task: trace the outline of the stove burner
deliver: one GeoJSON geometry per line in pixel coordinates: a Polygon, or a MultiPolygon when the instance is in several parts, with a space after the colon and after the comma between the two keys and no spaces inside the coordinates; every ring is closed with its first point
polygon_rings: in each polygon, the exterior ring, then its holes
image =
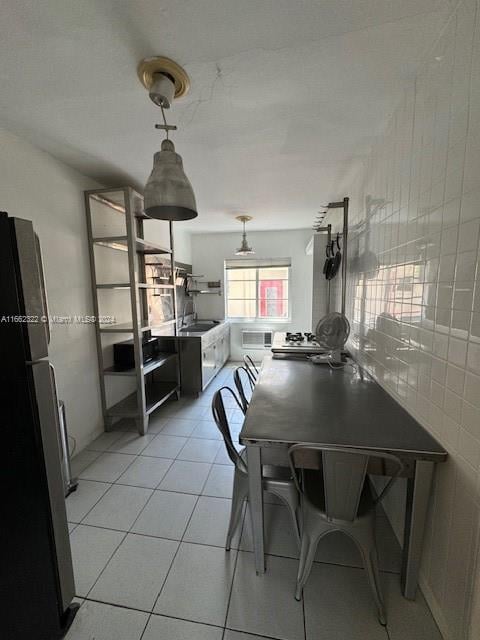
{"type": "Polygon", "coordinates": [[[290,343],[296,344],[304,342],[305,340],[308,342],[315,342],[315,334],[308,332],[303,333],[301,332],[286,332],[285,342],[290,343]]]}
{"type": "Polygon", "coordinates": [[[305,338],[301,332],[292,333],[287,331],[286,336],[286,341],[292,343],[296,343],[303,342],[305,338]]]}
{"type": "Polygon", "coordinates": [[[308,332],[276,332],[273,339],[272,350],[274,358],[302,357],[306,358],[311,355],[324,353],[325,349],[317,342],[315,334],[308,332]]]}

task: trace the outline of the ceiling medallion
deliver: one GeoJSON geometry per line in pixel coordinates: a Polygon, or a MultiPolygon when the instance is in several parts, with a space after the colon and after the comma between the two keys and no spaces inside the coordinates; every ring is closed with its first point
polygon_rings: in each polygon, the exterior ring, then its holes
{"type": "Polygon", "coordinates": [[[176,62],[164,56],[157,56],[144,59],[138,65],[137,70],[138,76],[143,86],[148,90],[150,90],[155,81],[154,74],[162,74],[171,78],[175,86],[175,91],[174,98],[178,99],[188,94],[190,86],[190,80],[188,75],[184,69],[176,62]]]}

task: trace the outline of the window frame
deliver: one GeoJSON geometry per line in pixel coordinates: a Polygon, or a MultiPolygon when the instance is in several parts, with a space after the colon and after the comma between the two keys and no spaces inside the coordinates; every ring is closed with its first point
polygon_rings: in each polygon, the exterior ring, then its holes
{"type": "MultiPolygon", "coordinates": [[[[286,324],[291,323],[292,309],[292,290],[291,286],[292,282],[291,273],[292,269],[292,265],[279,265],[278,268],[287,268],[287,277],[286,279],[288,288],[287,309],[287,317],[283,318],[271,318],[259,316],[259,306],[260,302],[259,293],[259,271],[265,269],[276,268],[273,266],[255,266],[235,267],[227,268],[227,260],[224,264],[225,319],[234,323],[264,323],[286,324]],[[236,269],[255,269],[255,317],[229,316],[228,311],[228,303],[229,299],[228,292],[228,271],[232,271],[236,269]]],[[[250,300],[245,297],[238,300],[250,300]]]]}

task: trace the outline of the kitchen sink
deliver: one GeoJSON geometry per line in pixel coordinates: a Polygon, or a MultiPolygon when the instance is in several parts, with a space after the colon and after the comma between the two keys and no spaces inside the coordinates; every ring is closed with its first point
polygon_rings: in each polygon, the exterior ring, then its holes
{"type": "Polygon", "coordinates": [[[215,327],[219,323],[209,322],[198,322],[185,327],[179,330],[182,332],[191,332],[196,333],[205,332],[215,327]]]}

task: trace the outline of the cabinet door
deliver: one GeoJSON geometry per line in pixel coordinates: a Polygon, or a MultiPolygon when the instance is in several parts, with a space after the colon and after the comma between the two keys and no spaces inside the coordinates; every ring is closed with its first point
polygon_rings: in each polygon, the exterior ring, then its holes
{"type": "Polygon", "coordinates": [[[209,382],[216,372],[216,352],[215,343],[203,349],[202,354],[202,385],[204,389],[206,385],[209,382]]]}
{"type": "Polygon", "coordinates": [[[227,325],[227,327],[224,334],[223,357],[223,363],[227,362],[230,356],[230,329],[227,325]]]}
{"type": "Polygon", "coordinates": [[[226,333],[223,337],[222,342],[222,366],[225,364],[228,359],[229,355],[229,337],[226,333]]]}
{"type": "Polygon", "coordinates": [[[225,337],[223,336],[219,338],[219,339],[216,343],[216,365],[217,371],[221,369],[224,363],[225,337]]]}

